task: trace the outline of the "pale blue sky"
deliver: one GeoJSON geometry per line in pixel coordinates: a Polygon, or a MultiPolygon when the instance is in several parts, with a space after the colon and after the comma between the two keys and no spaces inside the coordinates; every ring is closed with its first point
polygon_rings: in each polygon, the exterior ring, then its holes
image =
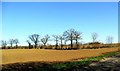
{"type": "Polygon", "coordinates": [[[3,38],[4,40],[8,40],[12,38],[17,38],[19,39],[21,44],[28,44],[25,42],[28,38],[28,36],[35,33],[40,35],[41,37],[45,35],[45,34],[49,34],[50,36],[54,34],[61,34],[66,30],[72,28],[73,28],[83,33],[82,36],[83,40],[80,40],[86,42],[91,42],[91,33],[95,32],[98,33],[99,36],[97,40],[101,42],[105,42],[106,36],[113,36],[114,40],[114,42],[118,42],[118,3],[116,2],[75,2],[7,2],[9,3],[5,2],[2,5],[2,30],[3,38]]]}
{"type": "Polygon", "coordinates": [[[118,2],[120,0],[0,0],[3,2],[118,2]]]}

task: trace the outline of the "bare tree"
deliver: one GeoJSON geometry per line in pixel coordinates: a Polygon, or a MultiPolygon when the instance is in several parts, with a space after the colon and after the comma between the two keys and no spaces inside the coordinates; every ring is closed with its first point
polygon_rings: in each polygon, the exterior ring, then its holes
{"type": "Polygon", "coordinates": [[[94,43],[98,37],[98,34],[96,33],[92,33],[92,39],[94,43]]]}
{"type": "Polygon", "coordinates": [[[59,34],[59,38],[61,43],[61,49],[63,47],[63,43],[62,43],[64,39],[64,36],[60,35],[59,34]]]}
{"type": "Polygon", "coordinates": [[[28,39],[26,42],[28,43],[29,47],[30,50],[32,47],[31,43],[28,39]]]}
{"type": "Polygon", "coordinates": [[[78,47],[78,40],[81,39],[82,39],[81,36],[82,33],[77,31],[75,31],[74,36],[74,40],[75,38],[77,49],[78,47]]]}
{"type": "Polygon", "coordinates": [[[49,41],[47,40],[51,37],[49,35],[45,35],[42,39],[41,37],[41,42],[42,42],[45,47],[47,45],[45,44],[49,41]]]}
{"type": "Polygon", "coordinates": [[[63,35],[64,35],[66,39],[71,41],[71,48],[73,48],[73,46],[74,34],[75,30],[74,29],[70,29],[66,31],[65,31],[63,35]]]}
{"type": "Polygon", "coordinates": [[[19,43],[18,39],[14,39],[14,43],[16,44],[16,49],[18,47],[18,43],[19,43]]]}
{"type": "Polygon", "coordinates": [[[56,45],[56,49],[58,46],[58,42],[59,36],[57,35],[53,35],[54,39],[55,37],[56,45]]]}
{"type": "Polygon", "coordinates": [[[37,34],[32,34],[34,35],[29,36],[29,38],[35,45],[35,49],[36,49],[39,41],[39,37],[41,37],[37,34]]]}
{"type": "Polygon", "coordinates": [[[111,44],[112,44],[113,40],[113,37],[111,36],[107,36],[106,39],[106,43],[111,44]]]}
{"type": "Polygon", "coordinates": [[[14,39],[11,39],[7,42],[9,42],[11,48],[12,48],[14,43],[14,39]]]}
{"type": "Polygon", "coordinates": [[[3,40],[1,41],[2,49],[5,49],[7,45],[7,42],[3,40]]]}

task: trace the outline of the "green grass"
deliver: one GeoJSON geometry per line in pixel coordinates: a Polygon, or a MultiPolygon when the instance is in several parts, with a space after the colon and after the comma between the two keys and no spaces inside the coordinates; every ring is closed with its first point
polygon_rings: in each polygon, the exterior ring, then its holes
{"type": "Polygon", "coordinates": [[[72,62],[68,62],[56,63],[52,64],[52,67],[55,69],[63,69],[61,70],[65,69],[64,70],[68,69],[72,67],[84,66],[90,64],[90,63],[98,61],[104,58],[105,57],[109,57],[114,55],[120,53],[120,52],[108,52],[110,53],[106,53],[99,56],[91,57],[87,58],[77,61],[72,62]]]}

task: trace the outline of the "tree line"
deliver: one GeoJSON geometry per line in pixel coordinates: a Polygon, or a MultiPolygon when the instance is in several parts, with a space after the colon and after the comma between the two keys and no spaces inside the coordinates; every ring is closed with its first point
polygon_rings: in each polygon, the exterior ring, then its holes
{"type": "MultiPolygon", "coordinates": [[[[60,40],[60,45],[61,49],[65,44],[66,46],[66,42],[69,41],[70,41],[70,46],[72,50],[73,48],[73,41],[75,41],[76,47],[77,48],[79,48],[78,44],[80,43],[77,41],[82,39],[82,35],[81,37],[82,34],[83,33],[74,29],[69,29],[65,31],[64,31],[62,35],[52,35],[53,39],[54,37],[55,45],[56,49],[58,47],[58,43],[60,40]],[[63,45],[63,41],[64,39],[64,43],[63,45]]],[[[38,34],[33,34],[29,36],[28,35],[28,40],[25,41],[29,44],[28,45],[29,49],[32,49],[34,46],[35,50],[38,46],[39,42],[42,42],[44,48],[45,47],[46,47],[47,42],[49,41],[50,37],[48,34],[41,38],[40,39],[40,35],[38,34]],[[35,44],[32,44],[33,43],[35,44]]],[[[8,43],[9,45],[10,43],[10,47],[8,48],[13,48],[13,43],[14,45],[15,43],[15,47],[14,48],[18,48],[18,46],[19,40],[17,39],[10,39],[8,42],[4,40],[1,41],[2,50],[3,49],[5,49],[8,43]]],[[[92,42],[96,42],[97,37],[98,39],[98,34],[96,33],[92,33],[91,38],[92,36],[92,42]]],[[[113,37],[112,36],[108,36],[106,39],[107,43],[110,43],[111,44],[113,40],[113,37]]]]}

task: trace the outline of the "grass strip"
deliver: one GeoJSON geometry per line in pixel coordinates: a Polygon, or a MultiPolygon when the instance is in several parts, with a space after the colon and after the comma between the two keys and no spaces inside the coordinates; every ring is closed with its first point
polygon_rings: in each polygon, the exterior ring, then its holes
{"type": "Polygon", "coordinates": [[[99,56],[91,57],[87,58],[77,61],[72,62],[68,62],[54,63],[52,64],[52,68],[57,69],[59,69],[62,70],[60,69],[64,70],[68,69],[72,67],[76,67],[83,66],[90,64],[90,63],[98,61],[104,58],[105,57],[109,57],[117,54],[120,53],[120,52],[107,52],[109,53],[105,53],[99,56]]]}

